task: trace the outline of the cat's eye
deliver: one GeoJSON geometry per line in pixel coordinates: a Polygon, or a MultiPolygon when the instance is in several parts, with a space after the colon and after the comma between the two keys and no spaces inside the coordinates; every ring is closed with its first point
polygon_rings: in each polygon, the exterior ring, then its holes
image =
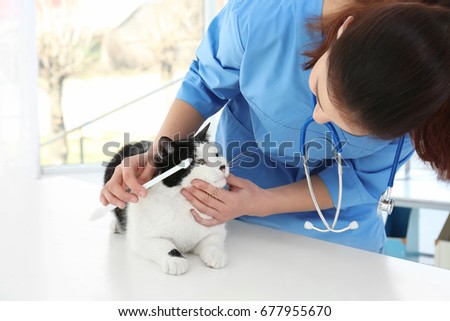
{"type": "Polygon", "coordinates": [[[219,157],[219,153],[216,153],[215,156],[218,157],[219,157]]]}
{"type": "Polygon", "coordinates": [[[205,160],[203,159],[198,159],[197,158],[196,163],[200,165],[205,165],[205,160]]]}

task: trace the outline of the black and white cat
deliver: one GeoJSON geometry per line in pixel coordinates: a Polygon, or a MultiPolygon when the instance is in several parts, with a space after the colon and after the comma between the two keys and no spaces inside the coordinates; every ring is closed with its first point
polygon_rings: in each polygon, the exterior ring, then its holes
{"type": "MultiPolygon", "coordinates": [[[[229,168],[225,158],[221,157],[216,146],[208,142],[206,134],[210,124],[192,138],[185,141],[174,141],[167,137],[162,137],[158,144],[158,153],[155,159],[156,175],[163,173],[187,158],[194,159],[190,166],[175,173],[149,189],[147,197],[139,199],[139,203],[128,203],[125,209],[115,208],[114,210],[117,221],[113,226],[116,233],[125,233],[132,250],[144,257],[159,264],[165,273],[176,275],[185,273],[189,268],[188,262],[182,253],[191,252],[197,254],[206,265],[213,268],[223,268],[227,263],[227,256],[224,250],[226,231],[224,224],[208,227],[198,224],[194,219],[191,213],[192,206],[181,194],[181,189],[190,186],[192,180],[196,178],[206,181],[215,186],[221,188],[225,186],[229,168]]],[[[116,167],[125,157],[143,153],[150,148],[152,142],[143,141],[127,145],[120,150],[109,163],[105,172],[104,183],[108,182],[116,167]]],[[[209,218],[206,214],[199,213],[204,218],[209,218]]]]}

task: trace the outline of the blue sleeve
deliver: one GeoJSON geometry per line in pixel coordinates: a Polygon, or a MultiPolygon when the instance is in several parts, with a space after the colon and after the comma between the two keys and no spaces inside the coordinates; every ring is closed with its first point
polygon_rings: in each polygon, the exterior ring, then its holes
{"type": "MultiPolygon", "coordinates": [[[[382,149],[370,155],[356,159],[346,159],[343,164],[343,190],[341,208],[343,209],[357,205],[377,203],[380,197],[386,190],[398,143],[398,139],[396,139],[382,149]]],[[[336,206],[338,202],[338,173],[336,161],[331,166],[318,173],[321,178],[327,187],[333,200],[333,204],[336,206]]],[[[397,170],[411,157],[414,151],[408,135],[405,139],[397,170]]]]}
{"type": "Polygon", "coordinates": [[[185,101],[197,109],[205,119],[217,112],[225,105],[228,100],[240,94],[239,79],[241,62],[244,51],[240,38],[238,20],[238,13],[243,1],[244,0],[230,0],[218,15],[212,21],[205,36],[196,52],[196,58],[192,63],[176,97],[185,101]]]}

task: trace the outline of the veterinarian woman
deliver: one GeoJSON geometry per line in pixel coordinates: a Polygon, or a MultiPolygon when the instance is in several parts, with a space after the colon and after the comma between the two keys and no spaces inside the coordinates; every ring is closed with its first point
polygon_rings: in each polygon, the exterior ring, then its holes
{"type": "MultiPolygon", "coordinates": [[[[182,138],[197,130],[205,119],[222,109],[216,140],[221,145],[229,161],[241,152],[241,158],[228,178],[229,190],[216,189],[204,182],[194,181],[192,187],[182,192],[192,204],[194,217],[200,224],[212,225],[238,218],[250,222],[375,252],[380,252],[386,242],[382,218],[377,213],[377,202],[386,188],[400,136],[407,135],[397,164],[405,163],[415,148],[420,156],[431,164],[442,179],[450,180],[450,105],[450,11],[443,6],[408,2],[381,1],[285,0],[231,0],[212,22],[162,127],[159,134],[174,137],[178,132],[182,138]],[[333,220],[338,200],[338,173],[329,131],[323,123],[332,122],[342,144],[343,170],[343,190],[340,214],[336,229],[344,228],[356,220],[360,227],[340,233],[326,233],[305,229],[304,224],[309,220],[314,226],[323,227],[310,196],[300,156],[300,130],[311,115],[315,121],[307,128],[306,137],[309,146],[311,176],[318,204],[329,223],[333,220]],[[196,215],[196,209],[214,218],[206,221],[196,215]]],[[[137,157],[131,158],[128,167],[118,166],[113,177],[103,189],[100,198],[105,206],[108,202],[124,208],[126,202],[137,202],[137,196],[126,191],[127,186],[138,195],[147,195],[141,185],[152,177],[154,171],[151,152],[142,164],[137,157]]]]}

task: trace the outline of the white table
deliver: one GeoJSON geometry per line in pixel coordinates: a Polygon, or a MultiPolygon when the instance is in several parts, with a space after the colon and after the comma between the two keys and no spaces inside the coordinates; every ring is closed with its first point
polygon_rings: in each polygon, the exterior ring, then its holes
{"type": "Polygon", "coordinates": [[[191,267],[187,274],[180,276],[164,275],[155,264],[144,260],[127,251],[124,237],[109,233],[110,219],[104,218],[93,222],[88,219],[93,208],[97,207],[99,186],[76,179],[64,177],[51,177],[7,188],[3,187],[2,194],[0,248],[0,300],[269,300],[450,300],[450,271],[329,243],[236,221],[230,223],[227,247],[230,259],[229,267],[219,270],[208,269],[196,256],[188,255],[191,267]]]}

